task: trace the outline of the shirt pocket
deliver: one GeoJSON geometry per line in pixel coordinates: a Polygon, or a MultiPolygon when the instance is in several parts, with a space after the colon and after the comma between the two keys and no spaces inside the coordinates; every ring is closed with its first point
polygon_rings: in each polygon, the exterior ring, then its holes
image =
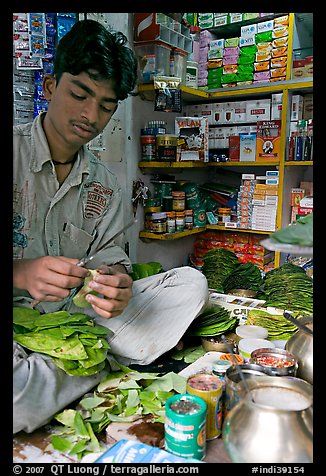
{"type": "Polygon", "coordinates": [[[83,230],[68,222],[66,224],[60,240],[60,244],[61,254],[67,257],[81,259],[87,252],[96,235],[96,230],[91,234],[83,230]]]}

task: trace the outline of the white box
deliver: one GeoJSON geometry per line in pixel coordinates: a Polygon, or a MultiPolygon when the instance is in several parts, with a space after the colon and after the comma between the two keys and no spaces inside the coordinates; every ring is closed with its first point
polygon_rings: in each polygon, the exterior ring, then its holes
{"type": "Polygon", "coordinates": [[[249,46],[256,44],[255,35],[256,34],[252,34],[245,36],[241,36],[239,40],[239,45],[240,47],[249,46]]]}
{"type": "Polygon", "coordinates": [[[256,149],[256,133],[244,134],[240,133],[240,161],[255,161],[256,149]]]}
{"type": "Polygon", "coordinates": [[[240,101],[238,102],[234,102],[234,122],[242,122],[240,123],[246,122],[246,101],[240,101]]]}
{"type": "Polygon", "coordinates": [[[256,23],[254,24],[253,24],[241,26],[241,37],[244,37],[257,34],[257,23],[256,23]]]}
{"type": "Polygon", "coordinates": [[[224,107],[224,103],[213,103],[212,106],[212,124],[221,124],[223,121],[224,107]]]}
{"type": "Polygon", "coordinates": [[[270,31],[273,30],[274,26],[274,20],[267,20],[269,21],[262,22],[257,24],[257,33],[261,33],[266,31],[270,31]]]}
{"type": "Polygon", "coordinates": [[[209,132],[208,119],[204,117],[189,117],[184,116],[175,118],[175,133],[178,137],[177,157],[177,161],[195,161],[208,162],[208,134],[209,132]]]}
{"type": "Polygon", "coordinates": [[[298,121],[302,120],[303,114],[303,96],[301,95],[294,95],[292,96],[291,107],[291,115],[290,120],[293,121],[298,121]]]}
{"type": "Polygon", "coordinates": [[[234,104],[233,102],[227,102],[229,103],[224,103],[222,124],[223,123],[226,124],[235,122],[234,121],[234,115],[235,111],[234,104]]]}
{"type": "Polygon", "coordinates": [[[271,120],[279,120],[281,119],[282,109],[282,103],[272,103],[271,108],[271,120]]]}
{"type": "Polygon", "coordinates": [[[208,119],[208,123],[209,125],[213,124],[213,111],[212,104],[208,103],[206,104],[201,104],[200,107],[200,116],[206,117],[208,119]]]}
{"type": "Polygon", "coordinates": [[[280,104],[282,103],[283,93],[275,93],[273,94],[272,95],[272,99],[271,97],[272,103],[273,104],[280,104]]]}
{"type": "Polygon", "coordinates": [[[225,135],[225,131],[224,128],[220,127],[215,127],[214,129],[215,133],[214,138],[215,148],[227,148],[228,146],[228,140],[225,135]]]}
{"type": "Polygon", "coordinates": [[[260,100],[251,100],[247,101],[246,122],[253,122],[270,120],[271,99],[264,99],[260,100]]]}
{"type": "Polygon", "coordinates": [[[224,45],[225,39],[218,39],[210,41],[209,45],[209,49],[212,50],[218,48],[224,48],[224,45]]]}

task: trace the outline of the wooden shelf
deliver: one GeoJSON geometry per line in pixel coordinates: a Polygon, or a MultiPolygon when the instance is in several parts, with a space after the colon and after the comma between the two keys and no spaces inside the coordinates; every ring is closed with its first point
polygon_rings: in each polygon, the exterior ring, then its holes
{"type": "Polygon", "coordinates": [[[247,229],[226,227],[219,225],[211,225],[207,224],[202,227],[195,227],[191,230],[186,230],[182,232],[170,233],[159,234],[157,233],[153,233],[149,231],[139,231],[139,237],[143,239],[151,239],[165,241],[169,241],[186,237],[191,235],[200,233],[209,230],[233,231],[238,232],[259,234],[266,235],[273,233],[272,231],[268,231],[247,229]]]}
{"type": "Polygon", "coordinates": [[[285,161],[284,164],[286,166],[311,166],[313,165],[313,161],[285,161]]]}
{"type": "MultiPolygon", "coordinates": [[[[138,165],[140,169],[175,168],[182,168],[180,169],[189,168],[219,167],[232,166],[238,166],[242,167],[253,166],[278,166],[281,162],[278,160],[268,160],[264,161],[242,161],[212,162],[190,161],[182,161],[178,162],[168,161],[164,162],[154,161],[140,161],[138,165]]],[[[307,163],[300,162],[303,165],[307,163]]]]}
{"type": "Polygon", "coordinates": [[[180,162],[172,161],[167,161],[163,162],[159,161],[140,161],[138,165],[139,165],[140,168],[201,168],[206,167],[208,163],[205,163],[201,161],[178,161],[180,162]]]}
{"type": "Polygon", "coordinates": [[[140,231],[139,233],[139,237],[142,238],[158,240],[169,241],[181,238],[195,234],[205,231],[206,227],[194,227],[194,228],[190,230],[186,230],[182,232],[170,233],[166,233],[162,234],[154,233],[147,231],[140,231]]]}
{"type": "Polygon", "coordinates": [[[267,160],[265,161],[237,161],[217,162],[210,162],[206,164],[209,166],[213,166],[211,167],[220,166],[246,166],[244,167],[251,166],[276,166],[280,164],[280,160],[267,160]]]}
{"type": "MultiPolygon", "coordinates": [[[[313,79],[307,78],[304,80],[300,80],[296,79],[284,81],[279,81],[271,83],[243,86],[237,86],[229,88],[221,88],[204,91],[181,85],[180,87],[182,94],[183,101],[194,103],[199,102],[205,102],[221,98],[225,99],[233,97],[261,96],[287,90],[293,92],[303,92],[307,93],[313,91],[313,79]]],[[[138,94],[144,99],[152,101],[154,100],[155,92],[153,83],[141,84],[138,85],[138,94]]]]}
{"type": "Polygon", "coordinates": [[[212,230],[231,231],[248,233],[252,233],[268,235],[274,232],[270,231],[265,231],[259,230],[247,229],[237,228],[225,227],[221,225],[206,225],[206,229],[208,230],[212,230]]]}

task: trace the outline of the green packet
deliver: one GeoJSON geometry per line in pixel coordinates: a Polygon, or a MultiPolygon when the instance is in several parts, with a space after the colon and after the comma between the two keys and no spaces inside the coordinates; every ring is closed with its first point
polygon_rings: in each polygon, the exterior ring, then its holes
{"type": "Polygon", "coordinates": [[[257,45],[251,45],[249,46],[244,46],[240,48],[239,57],[243,55],[254,55],[257,51],[258,50],[257,45]]]}
{"type": "Polygon", "coordinates": [[[273,40],[272,31],[272,30],[269,31],[258,33],[255,35],[255,38],[256,44],[263,42],[269,42],[273,40]]]}
{"type": "Polygon", "coordinates": [[[254,77],[254,73],[252,72],[246,72],[240,73],[238,72],[236,76],[237,76],[237,82],[252,81],[254,77]]]}
{"type": "Polygon", "coordinates": [[[243,55],[238,57],[238,65],[247,64],[253,64],[255,62],[256,56],[255,54],[251,55],[243,55]]]}
{"type": "Polygon", "coordinates": [[[225,83],[224,84],[228,83],[232,83],[237,81],[237,74],[232,74],[232,73],[230,74],[222,74],[221,79],[221,83],[225,83]]]}
{"type": "Polygon", "coordinates": [[[225,40],[224,47],[234,47],[239,46],[239,37],[234,37],[232,38],[226,38],[225,40]]]}
{"type": "Polygon", "coordinates": [[[254,72],[254,65],[253,63],[251,64],[242,64],[238,65],[238,75],[252,73],[254,72]]]}

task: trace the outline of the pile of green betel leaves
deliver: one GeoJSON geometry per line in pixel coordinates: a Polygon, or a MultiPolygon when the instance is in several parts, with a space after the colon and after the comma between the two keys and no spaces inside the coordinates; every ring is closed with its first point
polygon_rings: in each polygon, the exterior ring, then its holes
{"type": "Polygon", "coordinates": [[[86,376],[98,373],[105,367],[105,361],[110,347],[106,339],[109,330],[103,326],[98,325],[88,316],[82,313],[71,314],[66,311],[60,311],[42,314],[35,309],[13,307],[13,320],[14,340],[27,349],[49,355],[57,366],[70,375],[79,376],[86,376]]]}

